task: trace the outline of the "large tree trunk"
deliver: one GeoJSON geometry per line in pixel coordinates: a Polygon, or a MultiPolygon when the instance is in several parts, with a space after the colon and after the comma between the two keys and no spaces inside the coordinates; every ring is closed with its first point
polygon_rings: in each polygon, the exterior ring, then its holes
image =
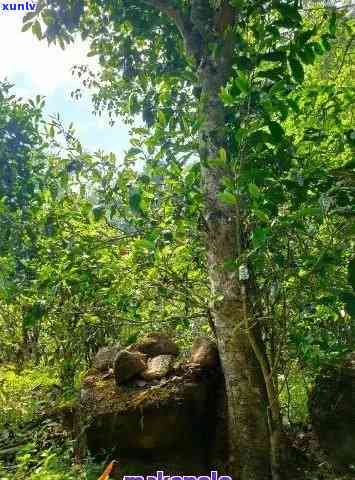
{"type": "Polygon", "coordinates": [[[242,288],[235,271],[227,267],[238,258],[238,244],[241,227],[237,209],[232,205],[227,205],[220,200],[218,193],[222,191],[222,178],[232,174],[228,167],[214,166],[220,148],[227,148],[225,128],[225,111],[219,96],[220,89],[230,73],[222,67],[217,70],[211,61],[207,59],[200,69],[200,80],[202,88],[201,112],[204,120],[200,133],[200,151],[202,170],[202,186],[205,200],[206,240],[209,274],[212,293],[211,306],[221,360],[225,378],[228,404],[230,451],[230,468],[235,480],[269,480],[271,474],[270,459],[270,446],[268,424],[268,399],[262,370],[251,341],[251,336],[258,345],[258,326],[247,328],[245,324],[247,303],[242,294],[242,288]]]}
{"type": "MultiPolygon", "coordinates": [[[[220,147],[228,151],[225,110],[219,96],[221,89],[232,75],[235,41],[232,28],[237,20],[238,13],[229,0],[214,1],[218,8],[206,0],[190,0],[188,9],[177,9],[176,3],[163,0],[143,0],[166,14],[173,21],[184,40],[187,53],[195,62],[199,85],[202,89],[200,110],[202,121],[200,132],[200,150],[202,181],[205,205],[206,239],[209,274],[212,294],[211,308],[225,380],[229,413],[230,466],[234,480],[270,480],[280,480],[280,419],[278,401],[266,355],[262,345],[259,328],[253,317],[249,302],[247,284],[239,282],[235,269],[229,269],[243,255],[241,238],[243,233],[240,208],[223,203],[218,195],[223,189],[223,177],[232,177],[234,172],[226,166],[216,166],[220,147]],[[212,45],[218,47],[213,53],[212,45]]],[[[229,152],[232,156],[237,152],[229,152]]]]}

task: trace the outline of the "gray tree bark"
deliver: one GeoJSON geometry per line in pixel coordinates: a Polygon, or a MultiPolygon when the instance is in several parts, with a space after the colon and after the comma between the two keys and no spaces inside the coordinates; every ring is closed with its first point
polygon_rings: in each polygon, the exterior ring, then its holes
{"type": "MultiPolygon", "coordinates": [[[[206,59],[200,71],[200,80],[202,88],[202,116],[204,120],[200,133],[200,151],[202,170],[202,186],[205,200],[206,242],[208,257],[208,265],[212,296],[211,306],[218,344],[219,352],[224,372],[228,404],[230,455],[230,468],[236,480],[266,480],[270,478],[270,451],[268,427],[267,396],[262,373],[245,327],[243,298],[241,292],[241,287],[234,271],[227,270],[226,264],[235,261],[238,256],[238,231],[240,227],[235,207],[227,205],[220,200],[218,194],[222,189],[222,178],[231,174],[227,169],[212,166],[213,162],[218,156],[218,149],[226,147],[225,126],[225,110],[219,97],[220,89],[225,83],[229,74],[229,68],[223,61],[218,65],[214,65],[212,60],[206,59]]],[[[254,325],[252,335],[259,336],[254,325]]]]}
{"type": "Polygon", "coordinates": [[[248,300],[248,294],[245,285],[240,284],[235,271],[228,270],[227,264],[236,261],[240,252],[240,240],[242,229],[240,214],[236,208],[221,201],[219,194],[223,189],[222,182],[224,177],[233,175],[227,166],[213,166],[220,148],[228,149],[226,138],[226,111],[219,96],[221,89],[232,75],[233,40],[228,35],[228,27],[234,24],[237,13],[227,0],[222,0],[219,11],[213,10],[207,0],[191,0],[189,14],[185,15],[172,2],[165,0],[143,0],[170,17],[183,37],[187,53],[195,59],[198,84],[202,91],[200,105],[202,122],[199,139],[206,234],[206,246],[208,258],[208,268],[212,294],[211,309],[225,381],[228,405],[230,470],[235,480],[260,480],[279,479],[278,468],[278,441],[274,434],[273,422],[278,422],[278,408],[266,356],[261,344],[258,326],[253,322],[248,300]],[[212,54],[210,44],[220,45],[218,59],[212,54]]]}

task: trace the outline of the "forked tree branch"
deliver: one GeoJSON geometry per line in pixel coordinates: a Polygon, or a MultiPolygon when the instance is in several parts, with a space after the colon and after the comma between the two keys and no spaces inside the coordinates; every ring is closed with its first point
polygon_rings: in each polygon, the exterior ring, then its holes
{"type": "Polygon", "coordinates": [[[198,60],[199,60],[201,53],[202,40],[199,34],[195,29],[189,17],[183,13],[180,9],[172,5],[171,0],[143,0],[144,3],[155,8],[170,18],[178,29],[185,43],[188,54],[198,60]]]}

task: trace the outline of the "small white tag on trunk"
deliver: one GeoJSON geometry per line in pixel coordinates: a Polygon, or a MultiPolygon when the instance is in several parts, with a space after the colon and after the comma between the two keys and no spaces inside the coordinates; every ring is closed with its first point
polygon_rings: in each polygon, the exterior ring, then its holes
{"type": "Polygon", "coordinates": [[[249,273],[248,268],[246,264],[243,264],[239,266],[239,280],[241,281],[245,281],[249,279],[249,273]]]}

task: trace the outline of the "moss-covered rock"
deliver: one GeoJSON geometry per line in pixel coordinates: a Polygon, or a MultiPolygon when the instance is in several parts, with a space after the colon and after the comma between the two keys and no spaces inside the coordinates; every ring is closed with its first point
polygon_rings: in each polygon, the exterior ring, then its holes
{"type": "Polygon", "coordinates": [[[145,354],[149,357],[154,357],[160,355],[178,355],[179,349],[175,342],[169,337],[161,333],[157,332],[153,332],[146,335],[138,342],[130,346],[127,350],[133,351],[137,351],[141,352],[145,354]]]}
{"type": "Polygon", "coordinates": [[[174,357],[171,355],[159,355],[148,359],[147,365],[147,369],[141,373],[142,378],[149,381],[149,380],[160,379],[167,375],[171,369],[173,365],[174,361],[174,357]]]}
{"type": "MultiPolygon", "coordinates": [[[[180,366],[170,373],[170,377],[162,379],[158,385],[150,383],[140,388],[136,384],[117,386],[114,379],[101,374],[91,375],[84,380],[81,398],[81,408],[82,424],[88,424],[86,431],[87,446],[91,454],[96,456],[110,451],[113,458],[123,459],[127,465],[134,463],[140,464],[139,471],[130,473],[152,473],[158,468],[187,474],[204,473],[209,466],[215,462],[216,445],[217,431],[217,399],[221,397],[216,392],[221,390],[221,371],[192,370],[186,367],[180,366]]],[[[221,431],[225,432],[225,427],[218,424],[221,431]]]]}
{"type": "Polygon", "coordinates": [[[203,368],[216,368],[219,364],[219,360],[218,349],[216,343],[207,337],[199,337],[194,340],[192,347],[190,362],[198,365],[203,368]]]}
{"type": "Polygon", "coordinates": [[[348,356],[343,366],[328,368],[323,370],[317,379],[309,401],[309,407],[312,423],[319,440],[321,447],[325,450],[328,455],[330,460],[337,469],[344,471],[351,471],[355,473],[355,351],[348,356]]]}
{"type": "Polygon", "coordinates": [[[92,368],[99,371],[107,371],[114,367],[114,361],[120,349],[120,345],[111,345],[113,346],[108,346],[100,348],[96,354],[93,360],[92,364],[92,368]]]}
{"type": "Polygon", "coordinates": [[[119,385],[127,382],[142,372],[147,369],[147,357],[140,352],[121,350],[117,355],[114,362],[114,374],[117,385],[119,385]]]}

